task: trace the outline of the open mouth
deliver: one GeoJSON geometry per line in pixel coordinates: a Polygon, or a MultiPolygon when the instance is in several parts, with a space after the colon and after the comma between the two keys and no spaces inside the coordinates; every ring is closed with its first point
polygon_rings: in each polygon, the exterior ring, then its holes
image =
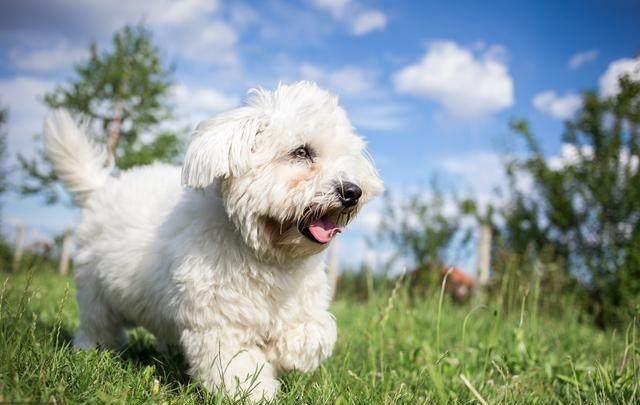
{"type": "Polygon", "coordinates": [[[331,217],[330,215],[326,214],[311,221],[307,224],[299,224],[298,228],[302,235],[303,235],[313,242],[321,244],[325,244],[331,241],[335,235],[343,231],[343,227],[338,226],[331,217]]]}

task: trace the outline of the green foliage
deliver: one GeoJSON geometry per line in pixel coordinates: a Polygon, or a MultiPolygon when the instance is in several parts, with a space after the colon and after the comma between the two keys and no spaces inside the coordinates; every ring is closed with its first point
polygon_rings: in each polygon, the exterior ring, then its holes
{"type": "MultiPolygon", "coordinates": [[[[570,301],[558,307],[554,318],[537,312],[535,294],[522,286],[515,290],[520,292],[512,307],[492,305],[474,307],[454,305],[446,299],[439,310],[439,295],[412,298],[402,279],[385,290],[373,289],[371,296],[357,303],[343,296],[332,306],[338,322],[338,341],[333,354],[318,370],[310,374],[291,372],[282,377],[282,391],[276,402],[283,404],[370,404],[374,403],[413,404],[462,404],[477,401],[471,387],[488,403],[609,403],[638,404],[640,389],[640,348],[637,335],[637,323],[630,323],[627,328],[606,332],[575,320],[579,312],[570,301]]],[[[11,275],[2,274],[0,297],[0,393],[2,401],[37,401],[63,403],[141,403],[210,404],[233,403],[229,398],[208,392],[197,382],[187,377],[181,355],[161,355],[153,347],[153,340],[143,329],[130,332],[130,345],[121,353],[95,350],[78,352],[70,348],[71,335],[79,323],[72,279],[41,271],[11,275]]]]}
{"type": "Polygon", "coordinates": [[[515,176],[524,174],[532,180],[534,190],[524,193],[514,188],[512,201],[504,211],[505,226],[502,238],[509,249],[522,254],[531,249],[537,256],[543,252],[555,262],[563,264],[570,275],[579,281],[587,294],[586,302],[601,326],[637,316],[640,308],[640,193],[640,83],[623,76],[620,81],[620,93],[604,100],[594,92],[585,92],[582,109],[573,120],[567,122],[563,142],[574,155],[562,163],[550,162],[543,154],[527,123],[523,121],[515,121],[511,128],[525,140],[528,152],[525,158],[513,162],[509,172],[514,183],[515,176]]]}
{"type": "Polygon", "coordinates": [[[343,269],[339,277],[334,294],[337,300],[341,299],[358,302],[365,302],[370,299],[376,294],[385,294],[393,289],[396,279],[389,277],[385,274],[375,273],[367,266],[361,264],[359,268],[351,268],[343,269]]]}
{"type": "Polygon", "coordinates": [[[12,267],[13,259],[13,250],[11,246],[7,242],[3,236],[0,240],[0,271],[10,271],[12,267]]]}
{"type": "MultiPolygon", "coordinates": [[[[458,201],[454,193],[446,193],[433,178],[428,189],[422,192],[413,192],[401,197],[386,193],[384,201],[383,214],[377,230],[376,239],[368,242],[377,246],[391,246],[394,253],[385,264],[387,273],[391,275],[401,270],[403,274],[410,274],[410,288],[413,294],[421,295],[428,294],[440,287],[443,273],[456,260],[466,254],[472,235],[471,229],[463,225],[464,215],[479,215],[473,200],[458,201]],[[401,260],[406,268],[402,268],[398,265],[401,260]]],[[[491,215],[491,210],[485,215],[491,215]]]]}
{"type": "Polygon", "coordinates": [[[458,217],[445,214],[445,194],[433,180],[427,195],[416,193],[400,198],[387,193],[385,197],[382,219],[379,226],[377,243],[390,243],[395,249],[396,255],[392,257],[389,266],[393,264],[396,259],[403,257],[414,264],[416,268],[439,268],[447,263],[447,251],[460,228],[458,217]]]}
{"type": "Polygon", "coordinates": [[[161,132],[154,140],[147,144],[129,145],[125,145],[125,151],[118,161],[118,166],[122,169],[127,169],[136,166],[149,164],[157,160],[168,160],[160,157],[174,157],[178,155],[180,151],[180,141],[173,133],[165,132],[161,132]]]}
{"type": "MultiPolygon", "coordinates": [[[[7,152],[6,150],[7,146],[6,143],[7,133],[5,129],[5,125],[7,121],[8,113],[8,109],[0,107],[0,198],[2,198],[6,192],[8,187],[8,173],[6,165],[7,152]]],[[[0,234],[0,271],[11,268],[11,266],[13,259],[13,253],[11,248],[5,239],[4,235],[0,234]]],[[[3,224],[2,202],[0,199],[0,230],[3,224]]]]}
{"type": "MultiPolygon", "coordinates": [[[[170,162],[178,155],[180,143],[177,134],[166,131],[158,132],[158,124],[172,117],[168,102],[168,95],[172,80],[172,70],[164,66],[158,48],[153,44],[150,32],[141,26],[132,27],[127,26],[113,36],[113,49],[100,52],[96,44],[91,44],[89,60],[74,67],[76,76],[68,85],[60,86],[43,98],[49,108],[67,108],[75,116],[87,120],[98,133],[97,142],[106,143],[114,156],[117,167],[121,169],[148,164],[156,160],[170,162]]],[[[33,158],[18,156],[25,177],[20,191],[25,195],[39,194],[45,197],[46,203],[56,203],[59,199],[58,180],[42,150],[33,158]]]]}

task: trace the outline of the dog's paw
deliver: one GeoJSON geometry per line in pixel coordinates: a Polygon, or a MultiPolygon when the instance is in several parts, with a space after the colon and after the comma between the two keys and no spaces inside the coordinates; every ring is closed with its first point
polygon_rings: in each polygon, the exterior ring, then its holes
{"type": "Polygon", "coordinates": [[[251,402],[256,403],[260,402],[261,400],[272,401],[276,396],[279,391],[280,383],[277,379],[260,378],[252,384],[252,385],[248,390],[248,398],[251,402]]]}
{"type": "Polygon", "coordinates": [[[304,372],[309,372],[315,370],[324,359],[331,355],[337,336],[336,324],[333,316],[329,312],[324,312],[318,316],[304,323],[293,326],[286,330],[278,342],[277,349],[279,356],[278,361],[280,368],[287,370],[298,370],[304,372]]]}
{"type": "Polygon", "coordinates": [[[81,329],[76,332],[73,338],[73,347],[78,350],[88,350],[97,347],[97,343],[95,339],[91,337],[81,329]]]}
{"type": "Polygon", "coordinates": [[[271,376],[254,375],[243,378],[226,376],[225,382],[209,380],[207,379],[202,380],[205,387],[212,392],[215,392],[226,397],[235,403],[259,403],[262,401],[272,402],[278,394],[281,382],[271,376]]]}

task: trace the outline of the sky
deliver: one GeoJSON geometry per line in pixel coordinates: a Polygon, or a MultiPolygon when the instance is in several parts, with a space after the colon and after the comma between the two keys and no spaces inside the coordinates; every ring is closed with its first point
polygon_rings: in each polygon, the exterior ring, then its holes
{"type": "MultiPolygon", "coordinates": [[[[101,49],[108,48],[113,33],[127,24],[145,23],[151,31],[166,63],[175,67],[171,99],[179,124],[194,127],[198,121],[241,104],[249,87],[274,87],[277,83],[312,79],[338,95],[358,132],[368,140],[370,151],[390,193],[399,196],[421,191],[434,175],[446,186],[487,202],[495,198],[493,190],[505,184],[501,157],[518,147],[507,126],[512,118],[528,119],[549,159],[562,159],[567,149],[560,143],[564,120],[571,118],[580,105],[580,92],[591,88],[606,96],[616,93],[616,78],[625,71],[640,76],[640,2],[631,0],[595,1],[391,1],[331,0],[231,2],[198,0],[172,1],[168,0],[115,2],[107,0],[4,0],[0,17],[0,104],[9,107],[8,143],[13,181],[17,180],[16,154],[33,155],[46,110],[41,101],[43,94],[73,78],[73,65],[87,59],[89,43],[96,42],[101,49]]],[[[75,225],[80,213],[68,203],[48,207],[41,198],[25,198],[11,192],[3,197],[3,232],[10,238],[17,222],[25,226],[27,241],[45,240],[75,225]]],[[[340,236],[340,263],[352,266],[362,261],[376,266],[392,253],[391,247],[368,246],[364,239],[374,233],[381,216],[381,200],[368,206],[347,232],[340,236]]],[[[454,263],[473,273],[473,255],[451,258],[454,263]]]]}

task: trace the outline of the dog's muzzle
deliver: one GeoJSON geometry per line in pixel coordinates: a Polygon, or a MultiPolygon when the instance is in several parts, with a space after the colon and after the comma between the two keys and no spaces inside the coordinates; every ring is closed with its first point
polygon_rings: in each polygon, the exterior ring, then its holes
{"type": "Polygon", "coordinates": [[[347,215],[350,219],[351,213],[355,210],[351,209],[357,205],[362,194],[362,189],[357,185],[350,182],[343,181],[336,184],[335,192],[338,197],[341,207],[336,211],[334,208],[333,212],[325,213],[318,217],[312,218],[306,223],[300,223],[298,226],[299,232],[313,242],[321,244],[325,244],[332,240],[335,235],[343,231],[343,227],[337,225],[337,219],[342,215],[347,215]]]}

